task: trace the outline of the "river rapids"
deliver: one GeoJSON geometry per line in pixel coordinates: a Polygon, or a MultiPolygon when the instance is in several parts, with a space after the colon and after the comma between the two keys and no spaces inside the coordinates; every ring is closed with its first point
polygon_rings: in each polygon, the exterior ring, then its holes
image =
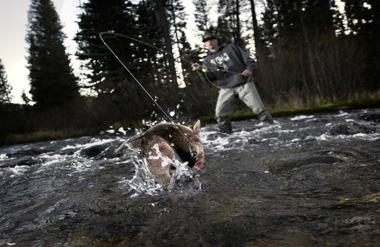
{"type": "Polygon", "coordinates": [[[0,147],[0,246],[377,246],[380,242],[380,109],[343,110],[329,113],[276,118],[274,124],[265,124],[252,120],[235,122],[232,135],[218,134],[216,125],[204,125],[201,130],[201,140],[205,148],[206,170],[196,171],[179,162],[177,172],[175,189],[168,191],[163,189],[149,176],[137,154],[127,150],[120,154],[120,147],[132,134],[117,132],[79,138],[0,147]]]}

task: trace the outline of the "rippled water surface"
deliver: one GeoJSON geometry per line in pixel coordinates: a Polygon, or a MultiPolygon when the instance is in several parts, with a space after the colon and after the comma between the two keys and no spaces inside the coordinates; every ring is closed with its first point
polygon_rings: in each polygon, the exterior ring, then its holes
{"type": "Polygon", "coordinates": [[[201,139],[205,147],[207,168],[199,173],[180,165],[177,184],[173,191],[165,191],[150,178],[137,155],[129,151],[119,152],[119,147],[132,135],[113,134],[5,147],[0,147],[0,246],[161,246],[165,245],[184,246],[377,246],[380,241],[380,109],[366,109],[322,114],[277,118],[274,125],[261,124],[254,120],[235,122],[233,135],[219,134],[215,125],[204,126],[201,130],[201,139]]]}

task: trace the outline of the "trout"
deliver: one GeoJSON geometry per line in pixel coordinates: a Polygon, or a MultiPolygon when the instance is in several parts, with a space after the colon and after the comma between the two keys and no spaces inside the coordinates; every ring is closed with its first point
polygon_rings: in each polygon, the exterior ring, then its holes
{"type": "Polygon", "coordinates": [[[192,128],[183,125],[171,123],[163,123],[156,125],[139,135],[128,140],[127,144],[131,149],[139,151],[148,169],[155,181],[165,188],[168,188],[173,184],[172,177],[176,169],[174,159],[178,159],[183,162],[187,162],[188,167],[193,167],[200,170],[205,167],[204,149],[200,141],[200,120],[198,120],[192,128]]]}

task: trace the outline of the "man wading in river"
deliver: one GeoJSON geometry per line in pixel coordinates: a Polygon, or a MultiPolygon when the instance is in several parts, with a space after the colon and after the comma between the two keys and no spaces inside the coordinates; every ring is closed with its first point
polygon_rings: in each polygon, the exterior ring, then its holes
{"type": "Polygon", "coordinates": [[[220,89],[215,110],[216,119],[219,127],[222,132],[228,133],[232,133],[232,126],[230,121],[227,116],[234,111],[235,101],[236,96],[245,103],[253,112],[257,114],[260,121],[273,123],[272,117],[270,113],[264,105],[258,93],[253,81],[252,72],[256,67],[256,63],[248,54],[235,44],[229,44],[225,46],[219,46],[216,36],[206,33],[203,37],[203,41],[205,48],[210,52],[204,59],[202,67],[199,63],[192,63],[193,70],[198,70],[202,68],[202,77],[213,82],[216,81],[220,89]]]}

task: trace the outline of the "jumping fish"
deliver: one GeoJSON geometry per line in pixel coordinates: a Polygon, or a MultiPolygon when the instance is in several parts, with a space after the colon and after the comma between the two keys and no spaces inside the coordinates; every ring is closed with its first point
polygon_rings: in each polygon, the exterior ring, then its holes
{"type": "Polygon", "coordinates": [[[200,141],[200,120],[198,120],[192,128],[183,125],[171,123],[163,123],[156,125],[139,135],[128,140],[127,144],[131,149],[139,151],[144,160],[147,167],[152,176],[159,184],[165,188],[168,188],[173,182],[172,177],[176,169],[174,159],[178,159],[183,162],[187,162],[188,167],[194,167],[198,169],[203,169],[205,165],[204,149],[200,141]]]}

